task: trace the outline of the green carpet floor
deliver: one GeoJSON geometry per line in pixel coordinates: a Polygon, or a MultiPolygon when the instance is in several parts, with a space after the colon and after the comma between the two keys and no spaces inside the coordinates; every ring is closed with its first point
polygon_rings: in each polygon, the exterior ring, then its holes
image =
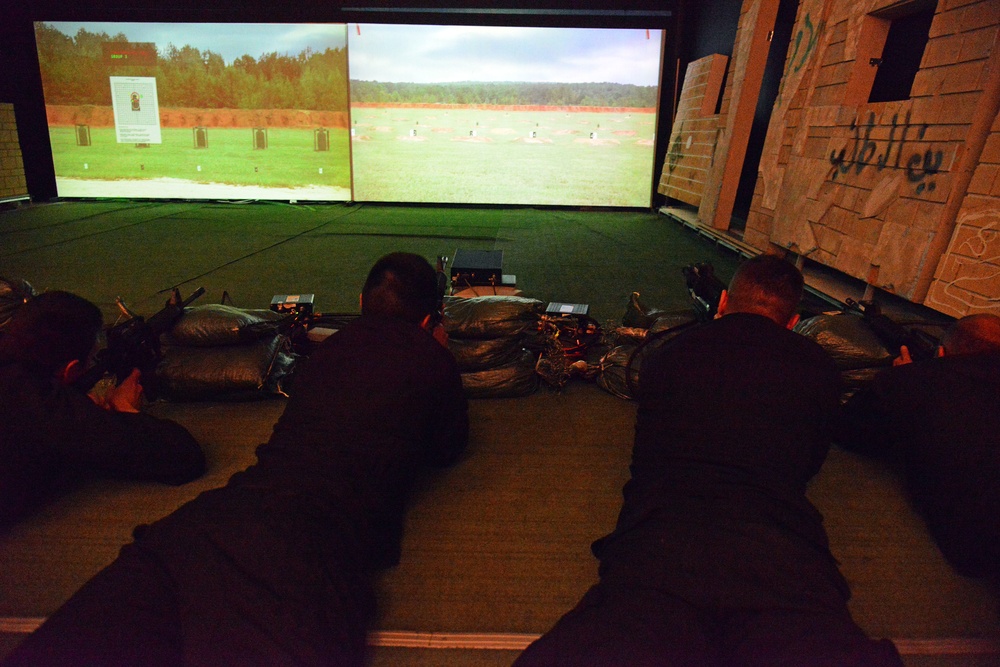
{"type": "Polygon", "coordinates": [[[199,303],[219,302],[226,291],[238,307],[268,307],[274,294],[314,293],[318,310],[325,312],[354,312],[364,275],[378,257],[393,250],[407,250],[432,258],[438,255],[453,256],[456,249],[504,251],[503,273],[517,276],[517,285],[526,295],[545,300],[591,304],[591,315],[601,320],[620,317],[630,291],[639,290],[651,305],[674,303],[684,308],[688,302],[679,267],[710,258],[722,276],[730,274],[738,259],[656,214],[646,212],[569,210],[565,209],[409,207],[360,204],[305,206],[278,204],[67,202],[25,208],[0,214],[0,275],[27,279],[38,289],[74,289],[115,315],[114,300],[118,295],[139,312],[150,312],[162,305],[170,288],[179,287],[184,295],[203,285],[207,292],[199,303]]]}
{"type": "MultiPolygon", "coordinates": [[[[320,311],[353,311],[367,267],[383,253],[402,248],[432,257],[458,248],[504,250],[504,272],[514,274],[524,294],[541,299],[588,303],[600,322],[620,318],[630,291],[639,290],[650,305],[670,309],[688,306],[679,268],[694,261],[711,260],[725,280],[738,258],[664,216],[642,212],[330,205],[68,202],[0,212],[0,275],[27,279],[38,289],[71,289],[99,303],[111,316],[116,295],[147,314],[165,300],[164,289],[206,287],[204,302],[218,302],[224,290],[242,307],[266,307],[277,292],[313,292],[320,311]]],[[[545,632],[597,578],[589,544],[612,528],[627,477],[635,406],[578,379],[559,392],[543,387],[526,399],[473,400],[470,451],[456,466],[423,479],[407,517],[402,563],[380,578],[380,632],[536,635],[545,632]]],[[[832,547],[853,590],[852,614],[871,635],[898,639],[908,667],[974,667],[998,663],[993,642],[1000,638],[997,601],[980,582],[959,577],[948,567],[908,505],[895,477],[869,460],[835,449],[809,491],[826,518],[832,547]]],[[[183,423],[205,444],[211,469],[203,479],[180,488],[125,482],[89,482],[0,537],[0,638],[0,657],[22,638],[9,619],[44,617],[115,556],[137,523],[152,521],[251,463],[255,446],[267,438],[284,405],[281,398],[249,402],[156,403],[150,410],[183,423]]],[[[518,651],[379,646],[374,651],[374,666],[509,665],[518,651]]]]}

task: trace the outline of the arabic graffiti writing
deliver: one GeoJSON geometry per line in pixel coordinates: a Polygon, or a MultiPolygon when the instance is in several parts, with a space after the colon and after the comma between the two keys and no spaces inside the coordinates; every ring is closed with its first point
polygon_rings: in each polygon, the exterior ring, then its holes
{"type": "Polygon", "coordinates": [[[678,132],[670,146],[670,149],[667,154],[668,164],[668,169],[672,174],[677,166],[677,164],[683,157],[681,137],[681,134],[678,132]]]}
{"type": "Polygon", "coordinates": [[[797,32],[795,39],[795,45],[792,56],[789,61],[789,67],[793,67],[792,71],[797,72],[801,69],[814,49],[817,42],[822,25],[813,26],[810,15],[807,14],[804,21],[804,27],[797,32]],[[808,37],[805,42],[801,56],[796,60],[801,45],[807,31],[808,37]]]}
{"type": "Polygon", "coordinates": [[[807,13],[805,17],[803,27],[798,30],[794,39],[794,45],[792,55],[788,58],[778,91],[778,104],[781,105],[781,95],[786,79],[790,73],[798,73],[808,60],[815,47],[822,29],[822,22],[814,26],[811,20],[811,16],[807,13]]]}
{"type": "MultiPolygon", "coordinates": [[[[850,125],[853,136],[849,156],[847,147],[832,151],[830,155],[831,170],[830,179],[835,181],[842,174],[846,174],[853,169],[858,176],[867,168],[873,165],[879,173],[888,166],[899,169],[904,163],[908,181],[916,185],[916,194],[933,191],[937,187],[931,177],[939,173],[943,160],[943,151],[927,148],[922,154],[918,151],[913,153],[903,163],[903,155],[912,128],[909,111],[901,124],[899,120],[899,114],[894,114],[884,152],[876,157],[879,146],[877,141],[871,138],[872,131],[875,126],[875,112],[869,112],[867,123],[859,124],[855,121],[850,125]]],[[[923,141],[928,127],[927,123],[918,127],[916,131],[916,140],[923,141]]]]}

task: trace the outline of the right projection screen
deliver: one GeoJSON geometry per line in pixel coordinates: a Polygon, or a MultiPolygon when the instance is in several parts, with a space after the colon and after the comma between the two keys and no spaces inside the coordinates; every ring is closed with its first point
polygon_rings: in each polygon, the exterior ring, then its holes
{"type": "Polygon", "coordinates": [[[651,204],[663,33],[659,30],[367,24],[348,25],[348,57],[350,76],[350,126],[354,201],[647,207],[651,204]]]}

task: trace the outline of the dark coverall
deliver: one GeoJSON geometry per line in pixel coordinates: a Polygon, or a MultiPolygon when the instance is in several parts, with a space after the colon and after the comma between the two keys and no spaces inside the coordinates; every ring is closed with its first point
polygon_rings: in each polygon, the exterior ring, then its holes
{"type": "Polygon", "coordinates": [[[111,412],[98,407],[88,396],[75,388],[57,385],[49,373],[40,372],[16,360],[0,358],[0,462],[0,526],[10,525],[75,483],[88,477],[107,477],[152,481],[176,485],[186,483],[203,475],[206,459],[199,445],[190,433],[177,423],[145,414],[111,412]]]}
{"type": "Polygon", "coordinates": [[[892,643],[871,641],[853,621],[846,606],[850,592],[829,549],[821,515],[805,497],[807,483],[819,470],[829,449],[829,432],[838,406],[839,380],[835,367],[820,346],[760,315],[733,313],[682,334],[650,353],[641,366],[638,413],[630,479],[623,489],[624,501],[614,532],[592,545],[599,562],[600,582],[544,636],[526,649],[515,666],[661,665],[702,667],[902,665],[892,643]]]}
{"type": "Polygon", "coordinates": [[[162,520],[136,531],[136,540],[21,645],[3,666],[72,664],[105,665],[362,665],[366,656],[366,635],[374,616],[373,574],[399,561],[404,506],[419,466],[452,464],[467,445],[467,405],[454,359],[430,334],[415,325],[387,318],[362,317],[330,337],[309,357],[269,441],[257,449],[258,463],[232,477],[225,487],[206,492],[162,520]]]}
{"type": "Polygon", "coordinates": [[[1000,353],[950,355],[885,370],[845,405],[843,427],[837,440],[846,447],[892,462],[903,476],[913,502],[945,557],[961,574],[1000,581],[1000,353]]]}

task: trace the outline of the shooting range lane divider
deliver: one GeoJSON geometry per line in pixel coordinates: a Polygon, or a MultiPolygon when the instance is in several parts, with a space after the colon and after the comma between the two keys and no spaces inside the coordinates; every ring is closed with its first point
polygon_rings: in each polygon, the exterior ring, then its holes
{"type": "MultiPolygon", "coordinates": [[[[534,634],[504,633],[463,633],[396,631],[377,631],[369,634],[368,641],[369,646],[384,647],[438,649],[495,650],[522,650],[542,635],[534,634]]],[[[907,638],[892,640],[901,655],[924,656],[1000,655],[1000,640],[984,638],[936,638],[930,639],[907,638]]],[[[29,634],[39,627],[46,619],[42,617],[0,617],[0,633],[11,634],[29,634]]]]}

